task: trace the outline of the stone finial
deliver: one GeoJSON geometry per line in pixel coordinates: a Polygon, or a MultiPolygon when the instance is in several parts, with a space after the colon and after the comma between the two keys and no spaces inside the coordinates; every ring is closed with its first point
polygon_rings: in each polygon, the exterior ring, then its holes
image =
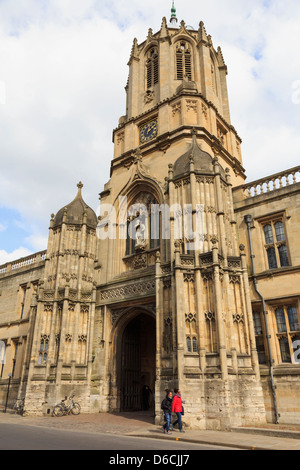
{"type": "MultiPolygon", "coordinates": [[[[132,47],[130,57],[130,59],[135,58],[137,59],[139,54],[138,47],[138,45],[137,38],[134,38],[132,47]]],[[[129,61],[130,63],[130,60],[129,61]]]]}
{"type": "Polygon", "coordinates": [[[222,52],[220,45],[217,49],[217,57],[219,66],[223,67],[227,67],[226,66],[222,52]]]}
{"type": "Polygon", "coordinates": [[[63,211],[63,217],[62,222],[65,223],[67,222],[67,214],[68,210],[66,206],[63,211]]]}
{"type": "Polygon", "coordinates": [[[52,228],[54,223],[55,216],[56,215],[52,213],[51,215],[50,224],[50,228],[52,228]]]}
{"type": "Polygon", "coordinates": [[[202,20],[199,24],[198,35],[198,43],[202,43],[206,44],[208,43],[208,39],[204,25],[203,21],[202,20]]]}
{"type": "Polygon", "coordinates": [[[163,38],[167,37],[169,34],[168,30],[166,17],[163,17],[162,22],[160,33],[160,37],[163,38]]]}
{"type": "Polygon", "coordinates": [[[189,159],[190,168],[190,172],[193,172],[194,170],[194,158],[193,154],[190,154],[189,159]]]}

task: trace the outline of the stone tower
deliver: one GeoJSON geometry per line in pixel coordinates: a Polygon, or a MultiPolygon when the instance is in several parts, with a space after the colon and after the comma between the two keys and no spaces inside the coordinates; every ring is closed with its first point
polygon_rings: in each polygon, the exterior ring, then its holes
{"type": "Polygon", "coordinates": [[[215,49],[201,21],[198,31],[186,26],[183,21],[177,26],[176,13],[172,11],[171,24],[164,18],[160,29],[155,35],[150,28],[146,40],[140,44],[134,40],[129,61],[126,113],[113,133],[114,158],[111,164],[111,177],[101,194],[101,214],[98,229],[97,266],[96,270],[97,290],[94,341],[94,356],[91,395],[99,398],[101,411],[141,409],[141,389],[147,383],[155,394],[155,410],[157,423],[161,418],[160,403],[166,388],[180,387],[185,400],[185,424],[195,427],[219,429],[249,423],[265,422],[265,413],[255,341],[244,247],[239,245],[232,199],[232,187],[243,183],[245,178],[240,148],[241,140],[231,123],[226,82],[227,68],[220,48],[215,49]]]}
{"type": "Polygon", "coordinates": [[[82,398],[82,406],[85,411],[89,412],[89,387],[92,359],[92,335],[95,309],[96,291],[94,276],[94,266],[96,247],[96,234],[97,218],[93,210],[86,205],[82,198],[81,190],[83,185],[79,182],[77,195],[73,201],[51,218],[47,252],[45,263],[44,278],[40,282],[35,298],[32,304],[32,335],[31,356],[27,373],[26,408],[28,412],[36,412],[38,405],[43,405],[44,414],[52,408],[54,404],[66,395],[73,393],[82,398]]]}

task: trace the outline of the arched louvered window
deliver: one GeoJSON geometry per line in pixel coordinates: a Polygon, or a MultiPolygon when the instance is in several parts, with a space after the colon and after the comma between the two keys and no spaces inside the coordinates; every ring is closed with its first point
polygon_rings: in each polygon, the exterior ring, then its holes
{"type": "Polygon", "coordinates": [[[149,51],[148,51],[146,63],[146,85],[147,89],[149,89],[159,82],[159,57],[157,48],[152,47],[149,51]]]}
{"type": "Polygon", "coordinates": [[[176,80],[192,80],[192,50],[190,44],[186,41],[179,41],[176,46],[176,80]]]}

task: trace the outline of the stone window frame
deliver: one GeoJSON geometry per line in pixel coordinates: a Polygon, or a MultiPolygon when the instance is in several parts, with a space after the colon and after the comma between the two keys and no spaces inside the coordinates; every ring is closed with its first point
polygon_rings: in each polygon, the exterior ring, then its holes
{"type": "Polygon", "coordinates": [[[260,310],[253,308],[253,321],[257,352],[259,361],[259,364],[266,364],[267,361],[266,350],[265,338],[264,323],[262,316],[262,312],[260,310]]]}
{"type": "Polygon", "coordinates": [[[291,301],[282,302],[272,306],[273,319],[273,323],[276,339],[277,337],[276,346],[276,350],[279,364],[294,364],[295,362],[293,358],[297,348],[292,347],[295,341],[300,341],[300,313],[299,302],[290,300],[291,301]],[[291,318],[289,310],[293,308],[296,309],[296,315],[297,321],[296,325],[292,324],[291,318]],[[297,330],[291,327],[293,326],[297,326],[297,330]]]}
{"type": "Polygon", "coordinates": [[[191,43],[186,39],[181,38],[176,41],[175,46],[175,76],[176,80],[180,80],[180,81],[184,80],[193,81],[193,47],[191,43]]]}
{"type": "Polygon", "coordinates": [[[276,214],[272,214],[268,216],[257,219],[261,229],[261,233],[264,250],[264,258],[266,270],[272,270],[284,268],[292,266],[289,248],[286,224],[286,215],[284,211],[276,214]],[[282,231],[276,230],[276,224],[282,223],[282,231]],[[266,227],[270,227],[269,233],[270,239],[267,238],[267,234],[266,227]],[[281,247],[285,247],[285,252],[281,254],[281,247]],[[285,238],[278,237],[279,233],[283,234],[285,238]],[[283,261],[287,258],[287,262],[283,261]]]}
{"type": "Polygon", "coordinates": [[[43,366],[47,365],[49,347],[49,343],[50,339],[49,335],[41,335],[39,347],[38,356],[38,365],[43,366]]]}
{"type": "Polygon", "coordinates": [[[196,335],[187,335],[186,338],[186,349],[188,353],[193,354],[197,354],[198,352],[198,343],[196,335]]]}

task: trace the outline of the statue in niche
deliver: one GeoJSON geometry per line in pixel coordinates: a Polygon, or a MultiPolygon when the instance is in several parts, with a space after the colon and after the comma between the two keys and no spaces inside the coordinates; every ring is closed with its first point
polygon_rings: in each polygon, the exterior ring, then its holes
{"type": "Polygon", "coordinates": [[[146,246],[145,233],[145,225],[138,219],[135,225],[135,251],[142,251],[144,250],[146,246]]]}

